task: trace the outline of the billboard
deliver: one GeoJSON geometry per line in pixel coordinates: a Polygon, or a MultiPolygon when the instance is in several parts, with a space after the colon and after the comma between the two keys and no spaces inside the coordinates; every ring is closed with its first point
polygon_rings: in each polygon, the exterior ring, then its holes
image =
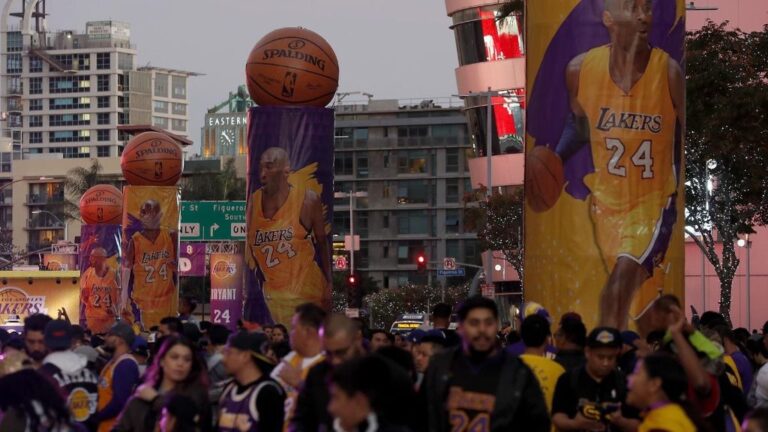
{"type": "Polygon", "coordinates": [[[647,309],[661,293],[684,294],[683,244],[684,184],[683,174],[684,76],[682,69],[686,7],[682,0],[635,1],[601,0],[547,0],[527,3],[527,84],[529,97],[526,151],[525,299],[542,303],[556,316],[574,309],[585,317],[588,328],[598,323],[623,329],[631,325],[644,332],[647,309]]]}
{"type": "Polygon", "coordinates": [[[178,312],[178,273],[177,269],[178,255],[179,201],[177,186],[160,187],[156,186],[125,186],[123,190],[123,231],[122,242],[125,253],[122,263],[122,313],[130,314],[132,322],[140,322],[146,328],[159,324],[160,320],[167,316],[176,316],[178,312]]]}
{"type": "Polygon", "coordinates": [[[211,292],[210,305],[212,322],[226,326],[232,331],[236,331],[238,320],[242,318],[243,304],[243,274],[244,266],[242,254],[234,254],[214,253],[210,255],[211,292]]]}
{"type": "Polygon", "coordinates": [[[334,118],[333,110],[313,107],[256,107],[249,110],[248,157],[248,203],[246,211],[247,237],[245,257],[248,267],[246,274],[247,293],[245,315],[246,320],[262,323],[281,323],[289,326],[295,306],[307,302],[313,302],[329,308],[332,288],[331,263],[331,233],[333,186],[333,152],[334,118]]]}
{"type": "Polygon", "coordinates": [[[88,328],[95,334],[105,333],[114,324],[119,313],[120,289],[119,276],[120,278],[119,263],[121,249],[121,225],[96,225],[86,224],[81,227],[80,259],[80,325],[88,328]]]}
{"type": "Polygon", "coordinates": [[[80,319],[78,306],[80,293],[79,284],[79,271],[1,271],[0,276],[0,327],[18,331],[22,331],[24,318],[35,313],[44,313],[55,318],[61,308],[65,309],[71,321],[75,324],[80,319]]]}

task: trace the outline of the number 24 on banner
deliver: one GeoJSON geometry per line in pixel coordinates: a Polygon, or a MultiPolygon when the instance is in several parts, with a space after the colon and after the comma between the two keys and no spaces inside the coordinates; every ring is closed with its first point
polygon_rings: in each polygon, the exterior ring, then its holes
{"type": "Polygon", "coordinates": [[[213,322],[219,324],[230,324],[230,311],[227,309],[223,310],[214,310],[212,311],[213,315],[213,322]]]}

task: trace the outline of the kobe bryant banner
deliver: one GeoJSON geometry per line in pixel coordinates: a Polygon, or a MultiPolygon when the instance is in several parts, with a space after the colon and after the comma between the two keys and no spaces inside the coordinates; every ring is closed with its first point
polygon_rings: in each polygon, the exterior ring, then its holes
{"type": "Polygon", "coordinates": [[[125,186],[123,190],[123,225],[122,248],[124,252],[121,273],[121,314],[129,315],[132,322],[139,322],[146,328],[159,324],[160,320],[167,316],[176,316],[178,312],[178,273],[177,268],[178,254],[179,200],[177,186],[125,186]]]}
{"type": "Polygon", "coordinates": [[[684,292],[683,216],[684,212],[683,127],[685,114],[683,61],[686,5],[683,0],[633,1],[611,0],[545,0],[527,3],[527,92],[529,96],[525,171],[525,274],[526,300],[544,304],[555,317],[572,310],[584,316],[587,326],[602,325],[648,332],[650,307],[661,294],[674,294],[682,299],[684,292]]]}
{"type": "Polygon", "coordinates": [[[232,254],[214,253],[210,255],[211,293],[210,304],[212,323],[221,324],[233,331],[237,330],[237,322],[242,318],[243,302],[243,256],[239,254],[232,254]]]}
{"type": "Polygon", "coordinates": [[[248,122],[248,204],[247,208],[246,283],[247,290],[245,320],[261,323],[281,323],[289,326],[296,305],[309,302],[330,308],[332,281],[330,256],[333,189],[333,152],[334,110],[312,107],[268,107],[250,108],[248,122]]]}
{"type": "Polygon", "coordinates": [[[120,277],[119,264],[121,245],[121,225],[98,225],[86,224],[81,227],[80,261],[80,324],[89,329],[95,334],[106,333],[114,323],[119,313],[120,290],[119,275],[120,277]]]}

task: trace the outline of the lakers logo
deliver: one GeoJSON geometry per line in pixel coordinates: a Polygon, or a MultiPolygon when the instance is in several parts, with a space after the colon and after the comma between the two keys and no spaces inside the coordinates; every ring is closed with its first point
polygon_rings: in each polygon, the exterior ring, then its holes
{"type": "Polygon", "coordinates": [[[87,420],[94,410],[96,402],[83,388],[76,388],[71,392],[67,403],[74,420],[81,422],[87,420]]]}
{"type": "Polygon", "coordinates": [[[231,276],[236,273],[236,264],[225,260],[220,260],[215,263],[213,267],[213,273],[216,278],[223,279],[231,276]]]}

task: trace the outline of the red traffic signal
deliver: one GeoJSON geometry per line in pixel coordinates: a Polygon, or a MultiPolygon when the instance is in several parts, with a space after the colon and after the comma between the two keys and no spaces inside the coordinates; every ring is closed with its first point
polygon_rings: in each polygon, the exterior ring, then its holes
{"type": "Polygon", "coordinates": [[[417,270],[418,273],[422,273],[426,272],[427,263],[427,259],[426,258],[423,254],[419,254],[416,258],[417,270]]]}
{"type": "Polygon", "coordinates": [[[356,277],[354,275],[350,275],[348,278],[348,283],[351,285],[355,285],[357,280],[356,281],[356,277]]]}

